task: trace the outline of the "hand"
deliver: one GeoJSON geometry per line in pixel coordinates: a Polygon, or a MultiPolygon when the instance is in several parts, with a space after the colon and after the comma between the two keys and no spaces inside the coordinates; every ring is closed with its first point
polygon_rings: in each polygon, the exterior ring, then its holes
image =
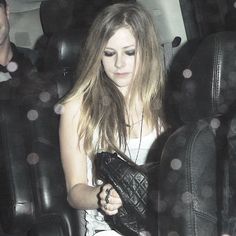
{"type": "Polygon", "coordinates": [[[110,184],[106,184],[102,186],[99,195],[100,202],[99,203],[102,210],[108,215],[114,215],[118,213],[118,209],[122,206],[122,201],[115,189],[110,184]]]}

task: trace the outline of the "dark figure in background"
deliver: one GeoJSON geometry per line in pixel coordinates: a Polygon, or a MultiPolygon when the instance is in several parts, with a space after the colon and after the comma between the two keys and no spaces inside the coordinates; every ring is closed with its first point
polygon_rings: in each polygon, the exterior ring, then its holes
{"type": "Polygon", "coordinates": [[[34,51],[30,49],[18,47],[10,41],[10,37],[9,34],[10,30],[9,19],[9,8],[7,4],[6,0],[0,0],[0,100],[8,101],[9,100],[13,101],[21,106],[26,113],[31,109],[40,106],[47,107],[52,106],[53,102],[49,102],[46,106],[40,99],[40,95],[47,90],[51,90],[48,96],[50,96],[49,101],[55,94],[52,84],[47,76],[47,75],[39,73],[34,63],[37,58],[34,54],[33,56],[34,51]]]}
{"type": "MultiPolygon", "coordinates": [[[[0,120],[0,137],[2,138],[6,133],[2,127],[8,124],[8,119],[11,120],[11,114],[15,113],[16,117],[20,117],[19,123],[20,128],[18,133],[20,136],[22,144],[26,149],[25,154],[31,153],[33,148],[33,138],[35,138],[36,134],[34,126],[39,127],[34,123],[46,123],[45,120],[50,124],[48,117],[51,117],[52,111],[52,106],[53,100],[50,90],[47,94],[46,90],[51,88],[49,85],[48,78],[38,73],[36,67],[32,64],[29,53],[27,55],[27,49],[31,53],[30,49],[19,48],[10,41],[9,30],[10,32],[9,17],[9,8],[5,0],[0,0],[0,110],[3,114],[4,119],[0,120]],[[15,104],[14,108],[20,108],[12,112],[3,109],[7,107],[11,108],[11,104],[15,104]],[[38,115],[39,119],[32,119],[30,115],[33,110],[38,115]],[[51,113],[44,111],[49,109],[51,113]],[[44,115],[49,113],[49,116],[44,115]],[[45,95],[47,99],[45,102],[45,95]]],[[[3,150],[1,149],[0,164],[6,163],[13,165],[17,171],[18,165],[13,157],[7,162],[9,155],[3,155],[3,150]]],[[[0,236],[26,236],[27,233],[19,232],[21,233],[8,234],[3,231],[3,226],[0,221],[0,236]]],[[[8,176],[1,172],[0,175],[2,182],[10,183],[8,176]]],[[[5,201],[9,202],[9,199],[4,199],[4,191],[0,194],[2,204],[5,201]]],[[[15,140],[10,140],[11,147],[12,149],[16,145],[15,140]]],[[[6,149],[9,147],[2,145],[0,148],[6,149]]],[[[0,185],[0,190],[4,187],[0,185]]]]}
{"type": "Polygon", "coordinates": [[[10,31],[9,18],[9,8],[5,0],[0,0],[0,83],[1,81],[0,88],[0,99],[6,100],[15,96],[16,92],[16,88],[27,78],[29,78],[29,75],[36,71],[36,68],[32,65],[31,60],[24,55],[10,40],[9,31],[10,31]]]}

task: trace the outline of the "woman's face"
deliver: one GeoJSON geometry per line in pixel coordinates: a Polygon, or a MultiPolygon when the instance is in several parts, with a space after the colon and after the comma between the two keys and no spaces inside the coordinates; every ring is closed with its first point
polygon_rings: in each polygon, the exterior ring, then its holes
{"type": "Polygon", "coordinates": [[[116,31],[114,35],[110,38],[104,50],[102,58],[102,62],[105,71],[108,77],[116,83],[118,87],[121,91],[126,91],[126,90],[130,84],[138,66],[139,58],[136,46],[136,41],[130,29],[123,27],[116,31]]]}

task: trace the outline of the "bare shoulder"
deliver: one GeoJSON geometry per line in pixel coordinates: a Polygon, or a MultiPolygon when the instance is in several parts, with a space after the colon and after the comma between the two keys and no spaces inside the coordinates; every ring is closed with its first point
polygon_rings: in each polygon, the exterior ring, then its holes
{"type": "Polygon", "coordinates": [[[76,131],[77,129],[78,123],[80,115],[81,105],[81,103],[79,99],[73,99],[69,101],[64,103],[62,106],[62,110],[60,120],[60,130],[64,128],[67,130],[69,128],[75,128],[76,131]]]}
{"type": "Polygon", "coordinates": [[[68,115],[66,114],[73,115],[79,115],[81,106],[81,101],[78,99],[73,99],[69,101],[64,103],[62,106],[63,106],[62,109],[62,115],[65,115],[63,114],[68,115]]]}

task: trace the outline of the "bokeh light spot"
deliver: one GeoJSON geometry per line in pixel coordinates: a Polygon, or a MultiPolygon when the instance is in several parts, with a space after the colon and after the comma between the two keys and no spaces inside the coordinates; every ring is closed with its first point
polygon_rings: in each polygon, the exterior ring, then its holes
{"type": "Polygon", "coordinates": [[[174,170],[179,170],[181,168],[182,164],[182,162],[178,159],[173,159],[171,162],[171,168],[174,170]]]}
{"type": "Polygon", "coordinates": [[[185,77],[187,79],[192,77],[192,71],[189,69],[184,69],[183,72],[184,79],[185,77]]]}
{"type": "Polygon", "coordinates": [[[37,110],[32,110],[34,109],[30,110],[29,110],[27,114],[27,118],[31,121],[33,121],[37,119],[38,119],[38,117],[39,115],[37,110]]]}
{"type": "Polygon", "coordinates": [[[7,66],[7,70],[10,72],[15,72],[18,68],[18,64],[16,62],[12,61],[10,62],[9,62],[7,66]]]}
{"type": "Polygon", "coordinates": [[[150,232],[146,231],[141,231],[140,233],[139,231],[139,236],[151,236],[150,232]]]}
{"type": "Polygon", "coordinates": [[[193,198],[192,194],[190,192],[187,192],[183,193],[181,198],[184,203],[186,204],[190,204],[192,202],[193,198]]]}
{"type": "Polygon", "coordinates": [[[50,93],[46,92],[42,92],[39,94],[39,98],[42,102],[46,102],[45,103],[49,101],[51,97],[50,93]]]}
{"type": "Polygon", "coordinates": [[[27,162],[31,165],[34,165],[38,163],[39,161],[39,157],[37,153],[32,153],[28,154],[27,158],[27,162]]]}
{"type": "Polygon", "coordinates": [[[168,236],[179,236],[179,235],[176,231],[172,231],[168,233],[168,236]]]}
{"type": "Polygon", "coordinates": [[[64,110],[64,106],[61,104],[56,104],[54,107],[54,112],[59,115],[63,114],[64,110]]]}
{"type": "Polygon", "coordinates": [[[219,128],[221,123],[219,119],[215,118],[213,118],[210,123],[210,126],[214,129],[218,129],[219,128]]]}
{"type": "Polygon", "coordinates": [[[231,134],[235,134],[236,132],[236,119],[233,119],[230,125],[230,131],[233,133],[231,134]]]}

